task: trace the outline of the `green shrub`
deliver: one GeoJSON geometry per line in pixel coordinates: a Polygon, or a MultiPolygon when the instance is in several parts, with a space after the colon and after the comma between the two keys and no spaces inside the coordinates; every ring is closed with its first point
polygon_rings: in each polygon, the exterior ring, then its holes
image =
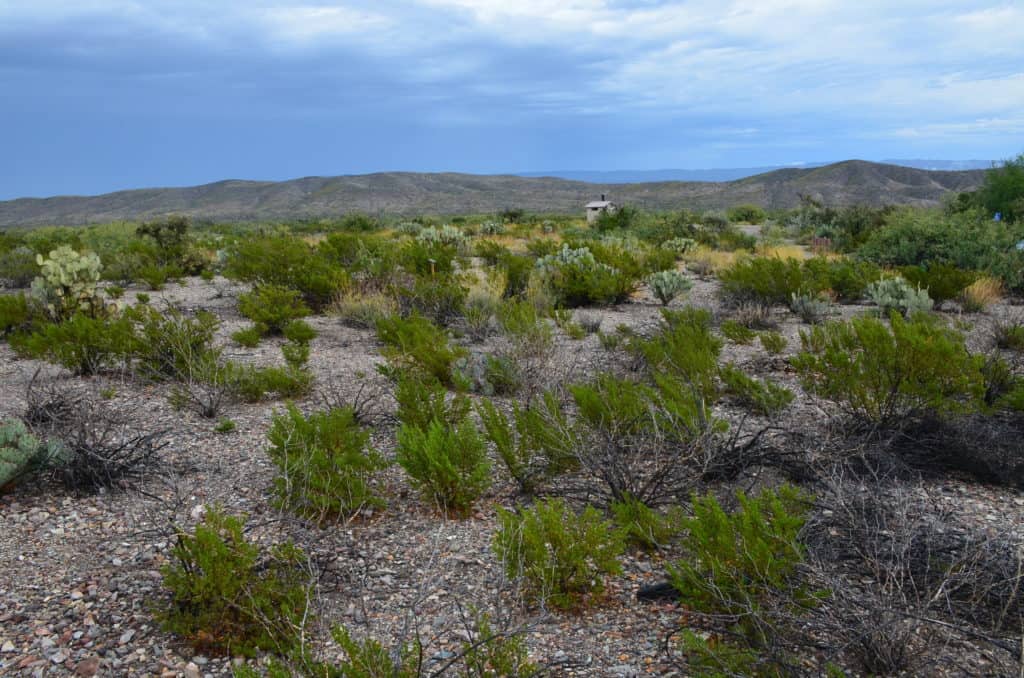
{"type": "Polygon", "coordinates": [[[237,426],[235,422],[229,418],[223,417],[218,422],[214,429],[215,432],[225,434],[235,431],[237,426]]]}
{"type": "Polygon", "coordinates": [[[377,336],[384,345],[382,352],[388,363],[388,373],[392,375],[401,370],[412,370],[420,374],[434,379],[447,386],[465,386],[458,383],[454,368],[457,361],[469,354],[464,348],[451,345],[445,332],[427,319],[417,315],[406,317],[394,316],[380,319],[377,324],[377,336]]]}
{"type": "Polygon", "coordinates": [[[490,400],[479,401],[476,409],[482,424],[485,437],[494,445],[500,459],[522,493],[530,495],[535,494],[542,480],[556,472],[562,460],[557,458],[553,459],[546,453],[558,446],[550,444],[551,432],[545,425],[543,411],[557,412],[557,403],[549,396],[542,400],[543,405],[524,408],[517,403],[513,405],[512,419],[496,408],[490,400]]]}
{"type": "Polygon", "coordinates": [[[522,376],[520,368],[512,358],[504,356],[492,355],[478,355],[465,357],[458,360],[455,367],[458,382],[465,385],[472,391],[487,396],[506,396],[515,394],[522,385],[522,376]]]}
{"type": "Polygon", "coordinates": [[[888,315],[893,311],[897,311],[903,315],[908,317],[916,313],[930,311],[933,306],[933,302],[926,291],[910,285],[901,277],[883,278],[868,286],[867,295],[873,303],[879,306],[879,312],[883,315],[888,315]]]}
{"type": "Polygon", "coordinates": [[[313,377],[308,371],[291,366],[283,367],[257,367],[250,365],[243,366],[232,364],[227,378],[232,391],[245,402],[252,403],[261,401],[270,394],[275,394],[278,398],[291,399],[300,397],[308,393],[312,386],[313,377]]]}
{"type": "Polygon", "coordinates": [[[785,349],[788,343],[786,339],[781,333],[767,331],[759,333],[760,342],[765,351],[773,355],[781,354],[785,349]]]}
{"type": "Polygon", "coordinates": [[[167,379],[186,381],[191,377],[194,365],[205,360],[219,360],[220,350],[213,347],[214,338],[220,322],[212,313],[201,311],[191,316],[171,306],[163,313],[147,306],[138,306],[125,311],[125,317],[134,322],[137,339],[134,353],[139,371],[149,378],[158,380],[167,379]]]}
{"type": "Polygon", "coordinates": [[[682,545],[687,557],[669,566],[669,576],[684,606],[697,612],[713,615],[725,615],[736,620],[734,631],[753,647],[764,647],[779,630],[770,609],[780,594],[791,598],[785,605],[793,609],[812,604],[814,597],[795,581],[805,550],[799,539],[810,499],[791,486],[785,484],[776,491],[767,490],[754,499],[738,493],[739,509],[731,514],[724,511],[713,495],[694,497],[692,503],[693,517],[682,520],[686,533],[682,545]]]}
{"type": "Polygon", "coordinates": [[[123,287],[116,285],[108,285],[104,290],[108,297],[112,299],[120,299],[123,297],[125,290],[123,287]]]}
{"type": "Polygon", "coordinates": [[[416,240],[407,242],[402,248],[399,254],[399,260],[404,269],[418,277],[448,276],[454,273],[458,252],[457,246],[437,241],[419,240],[418,235],[416,240]]]}
{"type": "Polygon", "coordinates": [[[566,243],[557,254],[545,256],[537,260],[535,269],[555,297],[559,306],[570,308],[591,305],[601,305],[625,302],[635,289],[636,279],[607,264],[598,262],[588,247],[572,249],[566,243]]]}
{"type": "Polygon", "coordinates": [[[663,548],[681,533],[681,522],[683,517],[679,507],[671,507],[667,514],[660,513],[628,494],[621,500],[613,501],[609,506],[617,525],[624,535],[628,542],[646,550],[657,550],[663,548]]]}
{"type": "Polygon", "coordinates": [[[164,586],[171,591],[168,609],[158,615],[165,629],[184,638],[199,651],[216,651],[237,655],[253,655],[258,650],[287,654],[298,646],[306,618],[308,598],[307,574],[304,570],[306,559],[299,549],[289,544],[277,545],[265,553],[257,544],[245,540],[243,519],[223,514],[218,508],[209,508],[192,535],[179,530],[170,562],[162,568],[164,586]]]}
{"type": "Polygon", "coordinates": [[[136,301],[140,304],[144,305],[150,303],[150,295],[140,292],[136,294],[136,301]]]}
{"type": "MultiPolygon", "coordinates": [[[[869,285],[882,277],[881,269],[876,265],[870,262],[847,259],[827,261],[827,268],[828,288],[832,290],[839,302],[854,303],[863,298],[869,285]]],[[[811,260],[806,263],[810,265],[811,260]]]]}
{"type": "Polygon", "coordinates": [[[1024,352],[1024,320],[1011,321],[997,321],[993,326],[992,332],[995,345],[999,348],[1019,352],[1024,352]]]}
{"type": "Polygon", "coordinates": [[[308,344],[319,335],[316,329],[303,320],[294,320],[285,325],[282,334],[288,341],[299,344],[308,344]]]}
{"type": "Polygon", "coordinates": [[[917,288],[926,290],[929,297],[937,303],[955,299],[972,283],[977,279],[977,273],[963,270],[954,265],[939,263],[935,263],[926,267],[916,266],[905,266],[900,269],[901,276],[909,283],[917,288]]]}
{"type": "Polygon", "coordinates": [[[806,281],[801,263],[794,259],[786,259],[771,257],[753,257],[739,260],[730,267],[718,273],[721,284],[721,293],[728,299],[734,302],[754,301],[770,304],[787,305],[793,295],[802,291],[813,292],[820,291],[805,289],[806,281]]]}
{"type": "Polygon", "coordinates": [[[492,628],[491,619],[486,613],[475,612],[473,627],[468,639],[462,646],[463,661],[465,665],[465,676],[477,678],[525,678],[540,675],[541,671],[539,666],[529,661],[527,647],[523,635],[500,632],[492,628]]]}
{"type": "Polygon", "coordinates": [[[240,314],[252,321],[258,327],[263,327],[268,334],[281,334],[287,324],[299,318],[309,315],[310,311],[303,301],[299,291],[277,285],[270,284],[259,286],[250,292],[241,294],[238,300],[240,314]]]}
{"type": "Polygon", "coordinates": [[[348,277],[344,270],[334,265],[327,255],[321,253],[300,239],[290,236],[269,236],[239,240],[228,251],[224,271],[226,277],[252,283],[258,286],[274,286],[298,291],[306,305],[315,311],[319,311],[326,307],[346,284],[348,277]]]}
{"type": "Polygon", "coordinates": [[[266,333],[266,328],[257,324],[253,324],[236,331],[231,334],[231,338],[240,346],[247,348],[254,348],[259,345],[262,338],[266,333]]]}
{"type": "Polygon", "coordinates": [[[180,274],[180,271],[173,267],[165,265],[151,264],[140,266],[135,273],[135,277],[139,280],[146,283],[150,290],[155,291],[162,290],[170,278],[176,277],[176,274],[180,274]]]}
{"type": "Polygon", "coordinates": [[[133,325],[130,319],[123,317],[111,320],[100,319],[81,314],[77,314],[58,324],[43,324],[30,333],[12,336],[9,343],[20,356],[41,359],[63,366],[79,376],[87,376],[119,366],[128,366],[137,344],[133,325]]]}
{"type": "Polygon", "coordinates": [[[277,506],[321,523],[332,519],[350,516],[363,508],[384,506],[385,502],[374,490],[374,475],[387,466],[384,459],[369,446],[369,433],[360,426],[351,408],[334,409],[305,416],[292,404],[288,404],[285,413],[275,414],[268,436],[270,443],[269,455],[279,470],[274,485],[277,506]]]}
{"type": "Polygon", "coordinates": [[[987,216],[999,212],[1007,222],[1024,222],[1024,152],[1015,158],[1003,161],[1001,165],[986,172],[983,184],[977,194],[978,203],[984,207],[987,216]]]}
{"type": "Polygon", "coordinates": [[[52,442],[43,443],[29,432],[22,421],[15,419],[8,419],[0,422],[0,492],[23,477],[42,469],[59,460],[61,456],[60,446],[52,442]]]}
{"type": "Polygon", "coordinates": [[[975,410],[984,388],[981,372],[982,358],[970,355],[965,347],[962,335],[925,316],[905,320],[895,313],[891,317],[891,329],[881,320],[868,317],[856,318],[848,322],[830,322],[801,333],[802,352],[792,360],[807,390],[837,402],[850,414],[876,424],[892,425],[924,412],[946,413],[975,410]]]}
{"type": "Polygon", "coordinates": [[[692,288],[694,284],[687,279],[685,275],[673,269],[660,271],[647,277],[646,281],[652,294],[665,306],[678,297],[692,288]]]}
{"type": "Polygon", "coordinates": [[[503,297],[508,298],[519,297],[524,295],[529,286],[532,273],[534,269],[534,261],[530,257],[514,254],[507,257],[502,261],[501,268],[506,275],[506,285],[503,297]]]}
{"type": "Polygon", "coordinates": [[[562,499],[547,499],[517,513],[498,508],[499,527],[494,538],[493,549],[504,564],[508,577],[524,579],[535,598],[561,609],[569,609],[579,604],[584,596],[604,591],[603,575],[620,573],[621,566],[618,560],[624,550],[623,537],[597,510],[588,506],[580,515],[571,510],[562,499]]]}
{"type": "Polygon", "coordinates": [[[26,297],[22,292],[15,294],[0,294],[0,338],[27,325],[29,318],[29,309],[26,297]]]}
{"type": "Polygon", "coordinates": [[[462,314],[468,291],[454,275],[439,275],[432,277],[418,277],[413,280],[412,285],[398,288],[397,295],[399,305],[404,315],[419,314],[442,326],[446,326],[462,314]]]}
{"type": "Polygon", "coordinates": [[[490,465],[487,459],[484,443],[473,423],[466,418],[454,424],[434,418],[425,429],[405,422],[398,431],[396,460],[408,474],[413,485],[447,514],[467,515],[473,504],[491,484],[490,465]]]}
{"type": "Polygon", "coordinates": [[[0,254],[0,281],[5,282],[7,287],[18,289],[29,287],[32,281],[41,271],[36,259],[36,254],[31,248],[20,246],[0,254]]]}
{"type": "Polygon", "coordinates": [[[774,416],[790,405],[795,397],[792,391],[772,382],[751,377],[733,365],[724,365],[720,371],[720,376],[725,386],[726,391],[735,397],[741,404],[758,413],[769,417],[774,416]]]}
{"type": "Polygon", "coordinates": [[[281,346],[282,355],[289,367],[297,370],[300,369],[308,363],[311,350],[309,343],[287,342],[281,346]]]}
{"type": "Polygon", "coordinates": [[[733,207],[727,210],[727,217],[730,222],[737,223],[760,224],[767,216],[765,212],[761,207],[750,204],[746,204],[733,207]]]}
{"type": "Polygon", "coordinates": [[[741,324],[733,320],[726,320],[721,323],[720,330],[724,336],[735,343],[745,345],[749,344],[757,337],[757,333],[741,324]]]}

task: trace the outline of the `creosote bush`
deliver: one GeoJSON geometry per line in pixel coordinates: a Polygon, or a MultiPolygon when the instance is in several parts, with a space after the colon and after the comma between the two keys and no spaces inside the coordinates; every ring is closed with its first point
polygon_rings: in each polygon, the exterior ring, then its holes
{"type": "Polygon", "coordinates": [[[775,416],[791,404],[795,397],[793,392],[768,380],[763,380],[750,376],[732,364],[721,367],[720,376],[728,393],[732,395],[744,406],[764,416],[775,416]]]}
{"type": "Polygon", "coordinates": [[[684,632],[684,643],[688,652],[688,661],[697,669],[708,669],[723,659],[718,653],[738,650],[767,648],[775,635],[782,631],[780,613],[787,611],[791,614],[814,606],[817,598],[798,581],[798,568],[804,557],[805,549],[799,538],[805,522],[810,499],[792,486],[785,485],[776,490],[767,490],[754,499],[738,493],[739,509],[727,514],[712,494],[692,499],[693,517],[683,519],[683,548],[687,556],[668,567],[670,579],[686,608],[706,617],[706,622],[740,641],[737,648],[732,642],[702,639],[691,631],[684,632]]]}
{"type": "Polygon", "coordinates": [[[830,322],[801,332],[802,352],[792,360],[807,390],[836,402],[848,413],[859,419],[876,424],[893,425],[925,413],[944,414],[976,410],[984,392],[984,381],[981,370],[984,358],[968,354],[962,335],[943,326],[940,321],[921,315],[905,321],[897,312],[890,316],[891,329],[881,320],[869,317],[856,318],[848,322],[830,322]]]}
{"type": "Polygon", "coordinates": [[[388,362],[387,373],[394,377],[396,371],[411,370],[448,386],[457,386],[456,362],[468,354],[464,348],[451,345],[444,330],[422,316],[414,315],[408,317],[394,316],[382,318],[376,323],[377,335],[384,345],[382,352],[388,362]]]}
{"type": "Polygon", "coordinates": [[[349,516],[362,509],[380,507],[386,504],[374,489],[374,477],[388,465],[382,456],[369,446],[369,432],[359,425],[351,408],[315,412],[306,417],[293,404],[288,404],[284,412],[275,415],[268,437],[271,445],[269,453],[279,472],[274,481],[274,488],[279,506],[320,523],[349,516]]]}
{"type": "Polygon", "coordinates": [[[399,381],[399,418],[402,423],[397,435],[396,461],[408,473],[411,483],[446,514],[467,515],[475,501],[491,486],[491,467],[487,458],[485,444],[476,427],[469,417],[469,404],[463,397],[457,396],[448,404],[443,390],[439,390],[436,385],[413,378],[407,378],[399,381]]]}
{"type": "Polygon", "coordinates": [[[267,284],[259,286],[251,292],[241,294],[238,300],[240,313],[253,322],[255,326],[270,334],[281,334],[287,324],[299,318],[309,315],[309,309],[303,301],[299,291],[278,285],[267,284]]]}
{"type": "Polygon", "coordinates": [[[618,559],[624,551],[623,537],[597,510],[588,506],[578,515],[561,499],[547,499],[517,513],[498,508],[499,528],[495,535],[493,545],[496,554],[504,564],[509,578],[524,578],[534,599],[560,609],[570,609],[580,604],[587,595],[601,593],[604,589],[603,576],[620,573],[621,567],[618,559]]]}
{"type": "Polygon", "coordinates": [[[309,604],[309,575],[304,554],[291,544],[280,544],[266,551],[245,538],[243,519],[223,513],[219,508],[208,508],[203,519],[191,534],[179,529],[172,553],[172,561],[162,568],[164,586],[171,591],[169,605],[158,615],[168,631],[183,637],[198,651],[252,656],[258,650],[286,655],[298,647],[309,604]]]}

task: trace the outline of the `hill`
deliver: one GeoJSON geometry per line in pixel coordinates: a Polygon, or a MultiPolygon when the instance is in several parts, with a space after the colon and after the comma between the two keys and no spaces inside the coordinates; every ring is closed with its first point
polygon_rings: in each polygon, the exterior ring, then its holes
{"type": "Polygon", "coordinates": [[[580,211],[585,203],[604,193],[614,200],[647,209],[717,209],[747,202],[770,208],[791,208],[806,194],[831,205],[861,204],[936,204],[946,192],[975,189],[982,181],[984,170],[934,171],[853,160],[809,169],[781,169],[729,182],[658,182],[623,184],[591,183],[549,177],[491,176],[449,173],[414,173],[396,172],[334,177],[311,177],[278,182],[228,180],[195,187],[130,190],[88,197],[25,198],[0,202],[0,227],[58,224],[71,225],[122,220],[144,220],[175,213],[222,222],[328,217],[358,211],[401,215],[483,213],[514,207],[536,212],[569,213],[580,211]]]}

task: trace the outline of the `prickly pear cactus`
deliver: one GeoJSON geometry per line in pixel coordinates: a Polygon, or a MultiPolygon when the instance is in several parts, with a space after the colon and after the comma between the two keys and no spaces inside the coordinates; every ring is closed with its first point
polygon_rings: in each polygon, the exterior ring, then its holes
{"type": "Polygon", "coordinates": [[[680,272],[673,270],[664,270],[651,274],[646,281],[651,292],[663,305],[667,305],[678,296],[692,288],[693,284],[680,272]]]}
{"type": "Polygon", "coordinates": [[[44,444],[28,432],[22,421],[11,419],[0,423],[0,490],[31,470],[40,467],[59,456],[59,449],[55,444],[49,443],[44,444]]]}
{"type": "Polygon", "coordinates": [[[926,290],[912,286],[902,277],[897,276],[890,278],[885,278],[869,285],[866,291],[867,297],[880,307],[880,312],[884,315],[893,310],[897,310],[905,316],[909,316],[916,312],[928,311],[932,309],[933,303],[926,290]]]}
{"type": "Polygon", "coordinates": [[[108,306],[96,292],[102,266],[99,256],[92,252],[80,253],[65,244],[50,252],[48,259],[37,254],[37,261],[41,270],[40,275],[33,281],[31,290],[33,298],[51,318],[58,321],[66,319],[80,311],[94,316],[108,312],[108,306]]]}

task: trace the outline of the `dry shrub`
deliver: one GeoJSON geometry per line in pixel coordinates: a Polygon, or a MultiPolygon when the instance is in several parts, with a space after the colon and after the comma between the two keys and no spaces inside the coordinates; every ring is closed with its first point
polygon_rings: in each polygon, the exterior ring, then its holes
{"type": "Polygon", "coordinates": [[[1003,292],[1003,285],[999,279],[988,276],[982,276],[963,290],[960,299],[963,310],[969,313],[982,312],[1002,299],[1003,292]]]}
{"type": "Polygon", "coordinates": [[[742,251],[729,252],[710,249],[704,246],[700,246],[684,256],[687,270],[702,277],[706,277],[714,274],[718,271],[731,266],[742,255],[742,251]]]}
{"type": "Polygon", "coordinates": [[[756,252],[758,256],[771,257],[782,259],[793,259],[801,261],[808,257],[805,247],[798,245],[762,245],[757,248],[756,252]]]}
{"type": "Polygon", "coordinates": [[[393,297],[378,291],[362,292],[356,290],[348,289],[336,296],[330,308],[330,312],[338,317],[346,325],[362,329],[373,329],[379,319],[393,315],[398,312],[398,303],[393,297]]]}

